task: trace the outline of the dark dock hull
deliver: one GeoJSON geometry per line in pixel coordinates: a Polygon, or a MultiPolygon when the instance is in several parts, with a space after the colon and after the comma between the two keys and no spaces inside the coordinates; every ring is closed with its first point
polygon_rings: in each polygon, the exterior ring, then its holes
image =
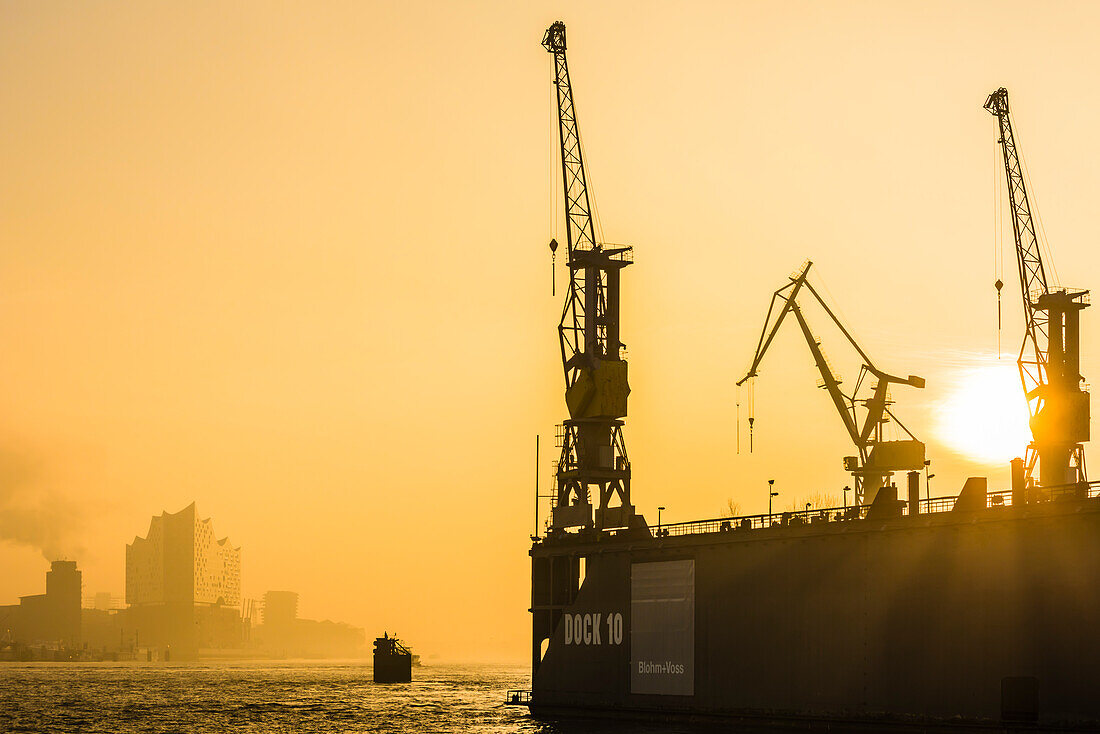
{"type": "Polygon", "coordinates": [[[375,654],[373,660],[373,680],[377,683],[399,683],[411,681],[412,660],[411,655],[404,654],[375,654]]]}
{"type": "Polygon", "coordinates": [[[1086,499],[980,510],[656,538],[608,536],[550,538],[533,545],[533,663],[532,708],[535,713],[736,719],[759,726],[852,728],[888,725],[904,728],[1099,727],[1100,707],[1100,499],[1086,499]]]}

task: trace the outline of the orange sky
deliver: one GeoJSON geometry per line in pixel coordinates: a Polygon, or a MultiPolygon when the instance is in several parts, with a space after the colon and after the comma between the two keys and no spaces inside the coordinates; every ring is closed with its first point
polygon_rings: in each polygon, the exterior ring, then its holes
{"type": "MultiPolygon", "coordinates": [[[[807,257],[855,333],[884,370],[927,377],[925,391],[897,388],[898,412],[927,444],[934,464],[933,494],[954,492],[971,473],[1006,482],[1006,467],[974,464],[944,442],[936,420],[953,384],[996,349],[993,233],[993,118],[980,108],[988,91],[1005,84],[1058,271],[1069,286],[1100,284],[1092,216],[1100,171],[1092,145],[1100,104],[1093,90],[1100,8],[1092,4],[970,3],[251,3],[26,2],[0,8],[0,345],[0,532],[0,604],[41,590],[46,563],[29,536],[36,521],[51,520],[46,545],[81,562],[87,591],[124,591],[124,544],[147,529],[150,515],[192,502],[243,550],[244,594],[255,598],[271,587],[299,590],[302,614],[398,632],[425,654],[448,659],[524,659],[529,643],[528,562],[535,433],[543,434],[542,477],[549,474],[554,424],[566,416],[555,329],[562,301],[548,292],[551,59],[538,42],[552,20],[567,22],[577,109],[606,240],[634,244],[636,263],[624,275],[623,324],[633,388],[626,432],[638,509],[673,521],[715,516],[731,496],[749,513],[767,509],[766,478],[776,478],[783,502],[847,483],[839,458],[851,449],[795,329],[781,334],[757,384],[756,453],[734,454],[734,383],[748,365],[770,293],[807,257]]],[[[1006,355],[1015,353],[1023,327],[1013,261],[1007,260],[1004,310],[1006,355]]],[[[1083,372],[1099,376],[1100,318],[1085,313],[1083,372]]],[[[841,374],[856,377],[847,352],[811,313],[841,374]]]]}

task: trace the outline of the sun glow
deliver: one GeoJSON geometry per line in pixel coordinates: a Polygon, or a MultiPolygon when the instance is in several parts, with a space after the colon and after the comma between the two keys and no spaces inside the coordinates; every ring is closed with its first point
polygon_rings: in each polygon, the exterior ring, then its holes
{"type": "Polygon", "coordinates": [[[1028,421],[1029,415],[1015,361],[1004,361],[967,368],[961,371],[954,389],[939,409],[938,432],[941,440],[950,448],[976,462],[995,464],[1005,464],[1015,457],[1022,456],[1031,438],[1028,421]]]}

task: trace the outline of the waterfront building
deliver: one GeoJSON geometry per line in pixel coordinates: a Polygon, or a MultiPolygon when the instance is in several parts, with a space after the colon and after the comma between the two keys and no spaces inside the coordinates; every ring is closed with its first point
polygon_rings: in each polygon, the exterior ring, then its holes
{"type": "Polygon", "coordinates": [[[239,647],[247,635],[240,613],[241,596],[240,547],[230,543],[228,538],[216,539],[211,518],[201,519],[193,503],[176,513],[165,512],[152,518],[147,536],[135,538],[126,548],[126,587],[127,617],[141,646],[155,648],[166,659],[194,659],[200,648],[239,647]]]}
{"type": "Polygon", "coordinates": [[[262,616],[263,622],[268,628],[283,627],[290,627],[297,618],[298,602],[299,596],[297,592],[289,591],[268,591],[264,594],[262,616]]]}
{"type": "Polygon", "coordinates": [[[81,608],[82,574],[75,561],[58,560],[51,563],[51,568],[46,574],[46,594],[20,596],[19,604],[0,606],[0,639],[23,644],[48,644],[63,648],[75,649],[81,645],[81,608]]]}
{"type": "Polygon", "coordinates": [[[240,547],[234,547],[227,538],[216,540],[211,518],[199,519],[195,502],[175,513],[166,512],[152,518],[146,538],[137,537],[126,547],[126,603],[131,606],[183,602],[204,605],[240,606],[240,547]]]}
{"type": "Polygon", "coordinates": [[[267,591],[263,598],[262,623],[256,631],[254,639],[258,647],[270,655],[279,657],[344,658],[361,657],[365,652],[365,633],[362,628],[327,620],[321,621],[299,618],[298,613],[299,594],[292,591],[267,591]]]}

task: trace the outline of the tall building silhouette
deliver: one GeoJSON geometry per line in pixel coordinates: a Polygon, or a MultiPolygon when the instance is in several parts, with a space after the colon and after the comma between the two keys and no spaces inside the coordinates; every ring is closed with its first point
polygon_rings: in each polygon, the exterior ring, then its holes
{"type": "Polygon", "coordinates": [[[199,519],[196,504],[192,503],[181,511],[153,516],[146,538],[136,537],[126,550],[126,601],[130,606],[179,602],[240,606],[240,548],[232,545],[226,537],[216,541],[211,518],[199,519]]]}
{"type": "Polygon", "coordinates": [[[160,648],[166,658],[191,659],[197,657],[199,648],[236,646],[243,638],[243,625],[238,608],[241,602],[240,583],[241,547],[231,545],[228,538],[216,539],[211,518],[201,519],[194,503],[175,513],[166,512],[152,518],[146,538],[137,537],[126,547],[126,601],[128,605],[128,618],[143,646],[160,648]]]}
{"type": "Polygon", "coordinates": [[[298,604],[299,596],[297,592],[289,591],[278,591],[273,590],[265,592],[263,599],[263,623],[271,627],[290,627],[298,616],[298,604]]]}
{"type": "Polygon", "coordinates": [[[298,613],[299,593],[291,591],[269,590],[263,596],[262,624],[257,628],[253,641],[268,654],[281,657],[354,657],[365,653],[365,634],[363,629],[348,624],[299,618],[298,613]]]}
{"type": "Polygon", "coordinates": [[[51,563],[51,569],[46,574],[46,594],[41,594],[21,596],[19,604],[0,607],[0,639],[7,637],[14,641],[27,644],[38,643],[48,643],[67,648],[78,648],[81,641],[81,606],[82,574],[75,561],[58,560],[51,563]]]}

